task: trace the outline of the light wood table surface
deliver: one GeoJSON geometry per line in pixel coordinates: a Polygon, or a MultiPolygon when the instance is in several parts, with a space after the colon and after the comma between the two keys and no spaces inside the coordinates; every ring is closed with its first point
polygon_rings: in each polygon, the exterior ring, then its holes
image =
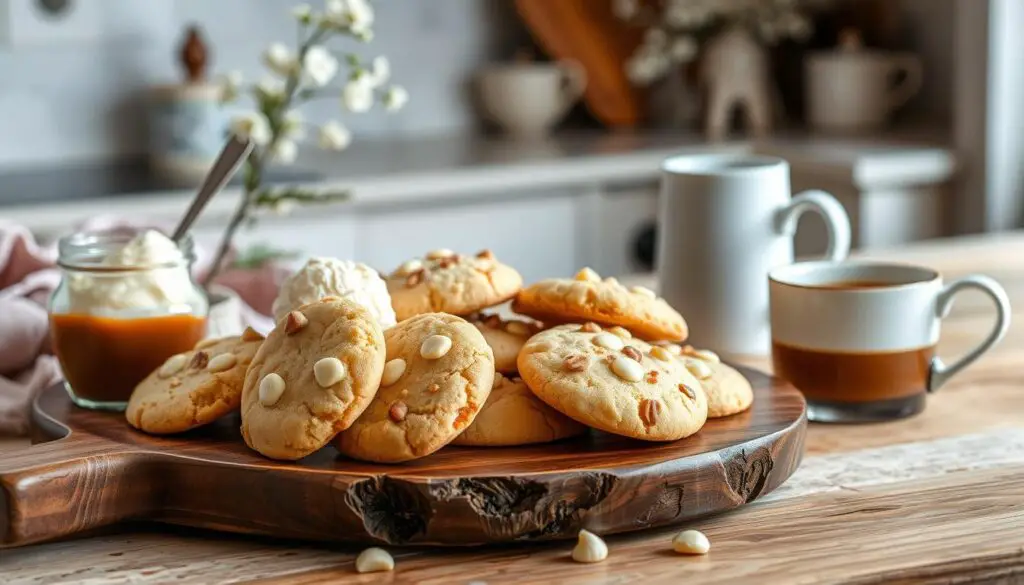
{"type": "MultiPolygon", "coordinates": [[[[709,535],[713,550],[705,557],[680,557],[670,550],[673,529],[609,537],[610,556],[603,564],[581,565],[568,560],[572,543],[459,549],[393,549],[398,564],[395,573],[357,575],[352,562],[357,549],[238,536],[146,524],[81,539],[0,551],[0,583],[80,583],[103,584],[145,582],[204,583],[235,582],[286,583],[678,583],[861,583],[1024,582],[1024,233],[930,242],[894,250],[864,253],[860,256],[934,266],[948,279],[975,272],[992,275],[1008,289],[1015,315],[1006,340],[930,398],[926,412],[911,419],[883,424],[848,426],[811,424],[807,438],[807,457],[791,480],[761,500],[736,511],[692,524],[709,535]]],[[[986,299],[969,292],[962,295],[943,326],[940,354],[952,358],[978,341],[992,324],[993,313],[986,299]]],[[[0,451],[24,448],[24,441],[0,441],[0,451]]],[[[749,358],[747,364],[769,370],[766,358],[749,358]]]]}

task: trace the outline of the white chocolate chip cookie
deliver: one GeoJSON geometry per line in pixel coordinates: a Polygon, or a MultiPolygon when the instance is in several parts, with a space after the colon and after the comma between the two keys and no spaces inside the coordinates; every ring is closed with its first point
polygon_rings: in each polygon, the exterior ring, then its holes
{"type": "Polygon", "coordinates": [[[551,324],[589,321],[608,326],[621,326],[644,339],[680,341],[688,337],[688,327],[682,316],[663,299],[659,298],[651,291],[642,287],[627,288],[613,278],[602,280],[591,269],[583,269],[572,279],[547,279],[534,284],[520,291],[512,306],[513,310],[551,324]]]}
{"type": "Polygon", "coordinates": [[[708,418],[718,418],[728,416],[747,410],[753,402],[753,392],[751,384],[740,372],[728,365],[721,362],[717,355],[707,350],[701,350],[686,346],[678,358],[701,382],[708,399],[708,418]]]}
{"type": "Polygon", "coordinates": [[[460,255],[446,249],[430,251],[423,259],[413,259],[402,264],[386,278],[387,285],[395,312],[399,321],[421,314],[436,312],[443,312],[458,315],[468,315],[484,308],[499,304],[513,297],[522,287],[522,278],[514,269],[497,261],[489,250],[482,251],[475,255],[460,255]]]}
{"type": "Polygon", "coordinates": [[[451,443],[455,445],[493,447],[545,443],[580,435],[586,432],[586,427],[553,409],[536,397],[519,377],[510,378],[495,373],[495,381],[488,399],[472,424],[451,443]]]}
{"type": "Polygon", "coordinates": [[[242,435],[249,446],[267,457],[285,460],[295,460],[311,454],[325,445],[339,432],[349,427],[370,403],[380,383],[384,367],[385,348],[382,327],[366,308],[350,299],[328,298],[301,307],[287,314],[277,324],[253,359],[246,376],[242,398],[242,435]]]}
{"type": "Polygon", "coordinates": [[[530,337],[541,330],[541,324],[534,322],[528,322],[520,320],[505,320],[497,315],[474,315],[467,319],[479,329],[486,341],[493,351],[496,371],[505,374],[515,374],[517,370],[516,360],[522,347],[530,337]]]}
{"type": "Polygon", "coordinates": [[[246,370],[262,342],[264,337],[249,328],[242,336],[238,336],[200,341],[192,351],[173,356],[141,382],[135,389],[128,403],[125,417],[133,427],[152,434],[169,434],[182,432],[208,424],[239,409],[246,370]]]}
{"type": "Polygon", "coordinates": [[[541,332],[530,339],[518,356],[519,373],[535,395],[553,408],[581,423],[604,431],[643,440],[670,441],[693,435],[701,428],[707,417],[707,399],[700,383],[677,358],[659,359],[654,354],[665,356],[651,345],[639,339],[624,340],[590,323],[585,325],[563,325],[541,332]]]}
{"type": "Polygon", "coordinates": [[[342,454],[361,460],[389,463],[407,461],[431,454],[450,442],[471,424],[491,392],[494,374],[493,354],[479,332],[473,325],[454,315],[431,313],[404,320],[385,332],[387,351],[386,377],[371,404],[357,421],[335,439],[334,444],[342,454]]]}

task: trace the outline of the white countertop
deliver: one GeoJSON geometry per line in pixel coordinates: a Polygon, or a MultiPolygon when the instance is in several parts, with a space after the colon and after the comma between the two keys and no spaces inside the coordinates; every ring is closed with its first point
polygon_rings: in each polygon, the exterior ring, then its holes
{"type": "MultiPolygon", "coordinates": [[[[598,133],[594,132],[528,142],[470,136],[391,140],[364,140],[341,154],[309,149],[301,152],[298,163],[290,173],[302,185],[325,191],[348,190],[352,199],[326,207],[306,208],[308,213],[346,213],[355,208],[405,205],[416,202],[499,197],[569,185],[601,185],[657,181],[663,159],[678,154],[697,152],[756,152],[786,157],[797,171],[829,174],[858,185],[939,183],[949,180],[956,169],[953,154],[934,138],[902,135],[871,139],[848,139],[793,135],[782,135],[763,142],[738,141],[710,144],[697,134],[598,133]]],[[[182,214],[192,195],[192,190],[166,187],[154,181],[109,181],[111,192],[105,194],[104,185],[85,184],[104,171],[82,172],[80,168],[0,173],[0,218],[23,224],[36,231],[65,231],[81,219],[101,213],[140,218],[174,218],[182,214]],[[35,201],[27,191],[47,192],[45,200],[35,201]],[[16,191],[15,203],[4,203],[4,194],[16,191]],[[90,195],[74,196],[81,189],[90,195]]],[[[236,206],[240,189],[231,186],[211,202],[203,216],[203,223],[223,221],[236,206]]]]}

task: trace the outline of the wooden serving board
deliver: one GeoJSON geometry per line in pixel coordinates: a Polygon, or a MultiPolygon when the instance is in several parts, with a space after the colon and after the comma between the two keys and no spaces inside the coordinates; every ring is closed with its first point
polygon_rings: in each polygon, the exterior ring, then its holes
{"type": "Polygon", "coordinates": [[[577,439],[538,446],[494,449],[448,447],[433,455],[404,465],[369,464],[345,459],[329,447],[296,463],[272,462],[247,449],[240,436],[237,415],[189,433],[169,438],[153,437],[131,430],[121,415],[75,408],[60,385],[44,391],[32,407],[37,441],[49,441],[0,459],[0,546],[17,546],[59,538],[128,520],[143,519],[243,533],[316,540],[361,543],[459,545],[572,538],[581,527],[606,535],[672,524],[738,507],[776,488],[794,472],[802,456],[806,426],[805,403],[798,390],[778,379],[741,367],[756,390],[751,410],[728,418],[709,421],[696,436],[671,443],[640,442],[596,432],[577,439]]]}

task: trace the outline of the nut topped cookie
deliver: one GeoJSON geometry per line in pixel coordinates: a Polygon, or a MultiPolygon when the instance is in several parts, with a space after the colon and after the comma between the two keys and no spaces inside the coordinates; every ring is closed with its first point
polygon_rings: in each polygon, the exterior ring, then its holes
{"type": "Polygon", "coordinates": [[[584,322],[591,321],[604,325],[625,327],[643,339],[681,341],[688,337],[688,328],[683,317],[650,289],[638,286],[626,287],[613,278],[601,279],[599,275],[589,268],[584,268],[572,279],[546,279],[521,290],[512,306],[516,312],[530,316],[546,323],[584,322]]]}
{"type": "Polygon", "coordinates": [[[495,377],[490,396],[472,424],[451,443],[455,445],[491,447],[523,445],[550,442],[586,433],[586,427],[553,409],[536,397],[519,376],[506,377],[499,373],[495,377]]]}
{"type": "Polygon", "coordinates": [[[484,250],[474,255],[461,255],[446,249],[439,249],[427,253],[424,258],[412,259],[402,264],[386,278],[387,285],[397,317],[399,321],[424,313],[443,312],[458,315],[467,315],[484,308],[499,304],[513,297],[522,287],[522,278],[516,270],[499,262],[489,250],[484,250]]]}
{"type": "Polygon", "coordinates": [[[250,328],[240,336],[202,340],[191,351],[170,357],[163,365],[148,376],[136,387],[128,403],[126,414],[127,421],[135,428],[153,434],[167,434],[183,432],[212,422],[238,409],[240,404],[246,370],[263,341],[264,337],[250,328]]]}
{"type": "Polygon", "coordinates": [[[516,360],[522,347],[531,336],[539,332],[543,327],[538,323],[519,320],[505,320],[495,314],[487,315],[476,314],[466,318],[479,329],[486,341],[493,351],[496,371],[505,374],[515,374],[517,370],[516,360]]]}
{"type": "Polygon", "coordinates": [[[242,398],[242,435],[250,447],[270,458],[288,460],[299,459],[320,449],[339,432],[349,427],[370,403],[379,385],[384,368],[385,346],[381,326],[366,308],[351,300],[329,297],[288,312],[277,324],[253,359],[246,376],[242,398]]]}
{"type": "Polygon", "coordinates": [[[494,364],[491,350],[476,327],[459,317],[441,313],[430,313],[411,318],[386,331],[387,360],[380,389],[365,413],[347,430],[339,435],[333,443],[342,454],[361,460],[389,463],[407,461],[431,454],[450,442],[471,424],[491,392],[494,374],[494,364]]]}
{"type": "Polygon", "coordinates": [[[581,325],[563,325],[541,332],[530,339],[519,355],[518,364],[521,376],[536,396],[553,408],[581,423],[608,432],[644,440],[667,441],[679,439],[696,433],[705,422],[707,415],[707,399],[700,383],[675,356],[665,349],[632,337],[623,330],[606,330],[592,322],[581,325]]]}
{"type": "Polygon", "coordinates": [[[672,353],[677,355],[687,369],[699,380],[706,393],[708,402],[708,418],[718,418],[732,415],[748,409],[753,401],[753,392],[751,384],[740,372],[728,365],[723,363],[715,353],[705,349],[696,349],[689,345],[681,347],[674,344],[664,346],[672,353]]]}

